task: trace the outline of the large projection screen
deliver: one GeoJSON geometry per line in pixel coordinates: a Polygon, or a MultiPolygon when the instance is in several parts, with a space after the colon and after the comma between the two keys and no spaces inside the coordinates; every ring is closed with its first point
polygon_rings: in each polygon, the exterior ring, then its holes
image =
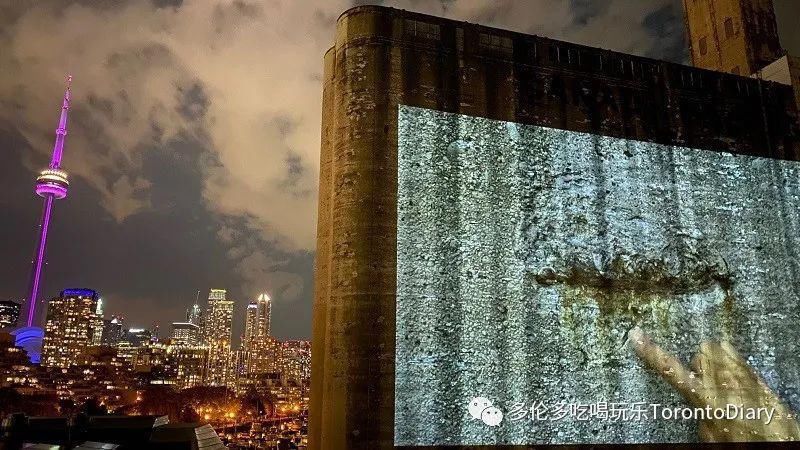
{"type": "Polygon", "coordinates": [[[727,342],[785,406],[800,413],[800,329],[798,261],[800,194],[799,163],[642,142],[402,106],[398,109],[398,177],[395,444],[406,446],[441,445],[697,442],[699,422],[696,418],[666,417],[665,409],[680,415],[689,404],[662,374],[648,368],[634,351],[627,333],[637,325],[658,346],[685,364],[707,343],[727,342]]]}

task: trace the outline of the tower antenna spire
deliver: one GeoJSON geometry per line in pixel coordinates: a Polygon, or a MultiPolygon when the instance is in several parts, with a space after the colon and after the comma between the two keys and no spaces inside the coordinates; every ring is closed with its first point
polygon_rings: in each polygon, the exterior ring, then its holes
{"type": "Polygon", "coordinates": [[[58,126],[56,130],[56,139],[54,145],[52,157],[50,165],[50,169],[59,169],[61,164],[65,139],[67,132],[67,128],[68,112],[70,108],[71,100],[71,93],[72,75],[68,75],[67,78],[66,88],[64,93],[61,112],[58,126]]]}

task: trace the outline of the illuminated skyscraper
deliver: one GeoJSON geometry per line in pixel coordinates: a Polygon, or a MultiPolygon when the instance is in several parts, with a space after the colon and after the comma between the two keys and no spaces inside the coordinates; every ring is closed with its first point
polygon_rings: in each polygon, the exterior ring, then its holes
{"type": "Polygon", "coordinates": [[[283,341],[280,345],[279,366],[279,372],[288,380],[300,385],[307,385],[310,378],[311,347],[310,341],[302,340],[283,341]]]}
{"type": "Polygon", "coordinates": [[[199,345],[200,337],[200,331],[199,326],[193,323],[183,322],[172,322],[172,329],[171,338],[173,345],[186,346],[195,346],[199,345]]]}
{"type": "Polygon", "coordinates": [[[95,313],[94,322],[92,326],[93,328],[93,333],[91,343],[91,345],[96,346],[102,345],[103,330],[103,326],[104,322],[103,317],[104,313],[103,308],[103,302],[102,298],[98,298],[95,313]]]}
{"type": "Polygon", "coordinates": [[[99,297],[96,291],[88,289],[68,289],[61,292],[59,296],[50,300],[48,307],[44,343],[42,355],[42,365],[50,367],[60,367],[65,368],[76,363],[79,355],[88,347],[92,345],[98,332],[96,329],[102,321],[98,319],[97,313],[99,297]]]}
{"type": "Polygon", "coordinates": [[[201,312],[200,306],[196,303],[187,311],[187,322],[199,326],[200,322],[200,318],[201,312]]]}
{"type": "Polygon", "coordinates": [[[186,322],[196,325],[200,326],[202,329],[201,322],[201,316],[202,312],[199,303],[199,297],[200,291],[198,290],[194,304],[189,308],[187,309],[186,316],[186,322]]]}
{"type": "Polygon", "coordinates": [[[204,323],[203,338],[209,350],[208,357],[208,369],[206,373],[206,384],[217,386],[227,385],[232,382],[231,371],[233,366],[231,358],[232,318],[234,303],[226,298],[226,291],[222,289],[211,289],[204,317],[204,323]]]}
{"type": "Polygon", "coordinates": [[[110,319],[103,320],[103,332],[101,340],[101,345],[112,346],[116,346],[123,338],[125,333],[124,326],[124,317],[120,316],[114,316],[110,319]]]}
{"type": "Polygon", "coordinates": [[[244,342],[248,342],[253,339],[255,333],[256,327],[257,316],[258,306],[257,302],[251,301],[248,305],[246,310],[245,325],[245,329],[244,342]]]}
{"type": "Polygon", "coordinates": [[[39,291],[41,283],[49,224],[54,200],[59,200],[66,197],[69,183],[66,172],[60,169],[67,129],[67,119],[71,96],[70,86],[73,76],[68,76],[67,86],[63,99],[61,113],[52,156],[49,167],[41,172],[36,181],[35,193],[44,199],[38,239],[33,261],[28,294],[24,313],[22,327],[15,331],[16,345],[24,348],[32,362],[39,362],[43,336],[43,331],[40,326],[41,311],[37,313],[39,298],[39,291]]]}
{"type": "Polygon", "coordinates": [[[270,353],[270,341],[271,299],[267,293],[261,293],[256,301],[251,301],[248,305],[246,313],[244,342],[245,360],[245,371],[249,374],[264,373],[269,371],[268,366],[270,359],[274,360],[274,356],[270,353]]]}
{"type": "Polygon", "coordinates": [[[173,346],[171,350],[171,355],[174,362],[176,373],[176,385],[179,389],[183,389],[196,386],[202,384],[207,365],[208,350],[204,347],[190,346],[173,346]]]}
{"type": "Polygon", "coordinates": [[[141,328],[131,328],[126,330],[123,336],[123,341],[127,343],[133,347],[140,347],[146,345],[154,340],[154,336],[152,330],[141,328]]]}

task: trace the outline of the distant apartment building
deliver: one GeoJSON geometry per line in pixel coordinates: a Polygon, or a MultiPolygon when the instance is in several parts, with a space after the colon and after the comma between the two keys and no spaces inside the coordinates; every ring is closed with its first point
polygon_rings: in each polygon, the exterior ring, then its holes
{"type": "Polygon", "coordinates": [[[140,328],[130,328],[124,332],[122,341],[127,342],[130,346],[135,347],[140,347],[154,340],[154,336],[152,331],[148,329],[140,328]]]}
{"type": "Polygon", "coordinates": [[[187,322],[194,324],[199,326],[202,312],[200,306],[196,303],[187,310],[186,319],[187,322]]]}
{"type": "Polygon", "coordinates": [[[233,365],[231,357],[232,323],[232,319],[234,302],[226,298],[226,291],[222,289],[210,289],[207,306],[204,316],[203,340],[208,349],[208,363],[205,384],[216,386],[226,386],[233,383],[232,370],[233,365]]]}
{"type": "Polygon", "coordinates": [[[302,340],[283,341],[280,345],[279,370],[289,382],[299,385],[305,385],[309,382],[310,376],[311,354],[311,346],[310,341],[302,340]]]}
{"type": "Polygon", "coordinates": [[[263,292],[257,299],[249,303],[246,310],[245,325],[245,333],[243,338],[244,356],[244,372],[248,374],[266,373],[270,371],[270,364],[274,362],[275,358],[272,339],[270,337],[271,307],[271,297],[263,292]]]}
{"type": "Polygon", "coordinates": [[[186,322],[172,322],[172,331],[170,337],[173,345],[196,346],[200,344],[200,327],[194,323],[186,322]]]}
{"type": "Polygon", "coordinates": [[[175,368],[175,386],[180,389],[189,388],[203,384],[208,363],[208,349],[200,346],[172,346],[171,355],[175,368]]]}
{"type": "Polygon", "coordinates": [[[103,330],[101,340],[101,344],[107,346],[117,346],[123,339],[125,334],[124,325],[124,317],[120,316],[113,316],[109,319],[103,319],[103,330]]]}
{"type": "Polygon", "coordinates": [[[57,297],[51,299],[48,305],[42,360],[42,365],[48,367],[60,367],[65,368],[77,363],[78,357],[88,347],[99,341],[102,331],[102,319],[98,315],[99,297],[96,291],[89,289],[66,289],[57,297]]]}

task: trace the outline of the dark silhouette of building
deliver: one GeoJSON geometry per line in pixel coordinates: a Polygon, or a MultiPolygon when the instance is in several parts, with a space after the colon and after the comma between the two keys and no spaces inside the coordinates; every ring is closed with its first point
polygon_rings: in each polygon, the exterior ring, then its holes
{"type": "MultiPolygon", "coordinates": [[[[487,118],[656,143],[775,158],[798,160],[799,145],[796,107],[791,86],[619,53],[544,38],[382,7],[362,6],[345,11],[338,20],[335,45],[325,54],[315,292],[309,443],[312,449],[341,450],[392,448],[394,423],[397,202],[397,176],[398,104],[487,118]]],[[[775,54],[769,42],[764,50],[746,61],[760,68],[775,54]]]]}

